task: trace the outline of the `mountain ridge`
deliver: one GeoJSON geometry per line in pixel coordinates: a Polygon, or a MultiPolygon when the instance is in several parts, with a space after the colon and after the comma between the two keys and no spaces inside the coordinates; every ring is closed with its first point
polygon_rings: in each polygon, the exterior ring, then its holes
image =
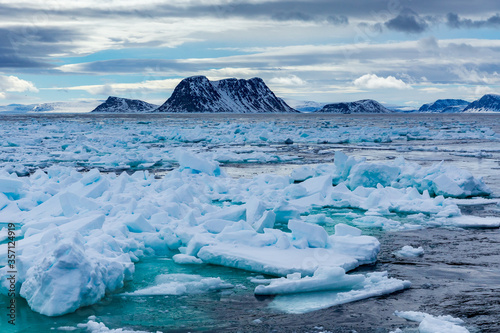
{"type": "Polygon", "coordinates": [[[103,103],[96,107],[91,113],[146,113],[151,112],[158,108],[158,105],[153,104],[145,102],[141,100],[130,99],[112,96],[109,96],[107,100],[103,103]]]}
{"type": "Polygon", "coordinates": [[[327,104],[321,109],[314,113],[335,113],[344,114],[377,113],[391,113],[395,112],[388,109],[378,102],[374,100],[370,99],[365,99],[352,102],[347,102],[333,103],[327,104]]]}
{"type": "Polygon", "coordinates": [[[215,81],[210,81],[206,76],[192,76],[184,79],[177,85],[169,99],[154,112],[185,113],[297,113],[298,111],[290,107],[281,99],[277,97],[267,86],[261,78],[253,78],[248,80],[232,78],[215,81]]]}
{"type": "Polygon", "coordinates": [[[462,99],[439,99],[431,103],[424,104],[419,108],[418,112],[432,112],[443,113],[460,112],[464,110],[464,109],[471,103],[462,99]]]}
{"type": "Polygon", "coordinates": [[[467,106],[463,111],[468,113],[487,112],[500,112],[500,95],[494,94],[487,94],[475,101],[474,101],[467,106]]]}

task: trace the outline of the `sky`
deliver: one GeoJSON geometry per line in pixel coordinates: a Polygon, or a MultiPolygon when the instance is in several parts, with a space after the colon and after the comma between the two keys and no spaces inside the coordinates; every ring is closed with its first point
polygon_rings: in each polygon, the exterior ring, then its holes
{"type": "Polygon", "coordinates": [[[472,101],[488,93],[500,93],[500,0],[466,0],[352,0],[348,1],[332,0],[94,0],[65,1],[60,0],[0,0],[0,105],[104,99],[111,95],[162,104],[182,78],[203,74],[213,81],[233,77],[245,79],[260,76],[277,96],[300,101],[341,102],[370,98],[386,104],[413,107],[442,98],[459,98],[472,101]]]}

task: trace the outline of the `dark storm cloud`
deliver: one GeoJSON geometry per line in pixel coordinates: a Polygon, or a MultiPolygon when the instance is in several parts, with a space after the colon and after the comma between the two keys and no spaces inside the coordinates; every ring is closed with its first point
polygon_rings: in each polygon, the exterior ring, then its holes
{"type": "Polygon", "coordinates": [[[369,18],[378,12],[391,10],[391,1],[383,0],[366,0],[361,3],[352,1],[348,2],[337,0],[322,0],[308,1],[304,0],[294,1],[275,1],[254,3],[236,2],[230,2],[219,5],[206,5],[184,6],[177,7],[169,4],[145,5],[138,9],[129,9],[106,7],[105,3],[98,8],[78,8],[50,7],[39,10],[20,4],[15,6],[0,5],[0,18],[5,17],[20,16],[21,13],[29,22],[31,17],[46,17],[51,18],[62,17],[66,18],[71,17],[78,22],[98,18],[129,17],[140,17],[157,19],[164,18],[193,18],[207,16],[223,18],[232,17],[273,19],[282,21],[289,20],[299,20],[303,21],[324,20],[331,16],[336,23],[345,24],[347,17],[352,16],[369,18]]]}
{"type": "Polygon", "coordinates": [[[341,15],[329,15],[326,19],[328,23],[335,25],[345,25],[349,24],[349,22],[347,16],[341,15]]]}
{"type": "Polygon", "coordinates": [[[474,20],[462,18],[458,15],[454,13],[448,13],[446,17],[446,23],[449,27],[456,28],[500,28],[500,16],[498,13],[485,20],[474,20]]]}
{"type": "Polygon", "coordinates": [[[32,68],[51,67],[45,60],[50,54],[63,53],[70,51],[74,47],[70,44],[73,38],[81,38],[82,35],[74,31],[67,29],[44,27],[38,27],[17,26],[9,28],[0,28],[0,68],[32,68]]]}
{"type": "Polygon", "coordinates": [[[388,29],[401,32],[410,33],[421,33],[428,29],[429,26],[427,22],[423,19],[416,13],[409,9],[404,9],[398,16],[384,23],[388,29]]]}
{"type": "Polygon", "coordinates": [[[32,8],[22,3],[14,6],[0,5],[0,17],[6,17],[21,16],[31,20],[30,18],[44,19],[44,17],[53,18],[59,16],[67,18],[72,17],[76,20],[86,20],[94,18],[132,17],[159,18],[199,17],[204,16],[223,17],[262,18],[285,20],[298,20],[307,21],[325,19],[330,16],[341,19],[341,24],[346,20],[342,18],[353,17],[360,19],[372,19],[390,14],[393,18],[404,7],[410,8],[421,15],[445,15],[451,11],[463,14],[491,13],[491,11],[500,11],[500,2],[496,0],[484,0],[478,3],[470,0],[426,1],[392,0],[359,0],[355,1],[335,0],[287,0],[252,3],[241,1],[231,1],[218,5],[175,6],[167,3],[152,5],[145,4],[139,8],[126,9],[107,6],[105,1],[99,8],[66,8],[62,6],[47,6],[42,10],[32,8]]]}
{"type": "Polygon", "coordinates": [[[272,19],[278,21],[313,21],[314,17],[310,15],[304,13],[298,12],[280,12],[272,15],[272,19]]]}

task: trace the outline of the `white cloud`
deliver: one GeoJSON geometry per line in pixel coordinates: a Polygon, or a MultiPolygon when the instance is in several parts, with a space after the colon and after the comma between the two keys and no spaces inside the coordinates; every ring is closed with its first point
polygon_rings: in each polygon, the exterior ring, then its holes
{"type": "Polygon", "coordinates": [[[500,90],[498,89],[496,90],[489,86],[483,85],[480,85],[476,86],[462,86],[458,88],[458,90],[462,95],[464,99],[469,100],[475,100],[480,98],[486,94],[499,94],[500,90]]]}
{"type": "Polygon", "coordinates": [[[287,77],[278,77],[272,78],[269,82],[272,84],[280,85],[285,86],[299,86],[304,85],[307,83],[305,81],[295,75],[291,75],[287,77]]]}
{"type": "MultiPolygon", "coordinates": [[[[5,92],[27,92],[25,91],[34,92],[38,92],[38,90],[32,82],[21,79],[15,76],[8,76],[0,75],[0,91],[5,92]]],[[[5,98],[5,94],[3,92],[0,96],[0,98],[5,98]]]]}
{"type": "Polygon", "coordinates": [[[499,93],[488,86],[476,86],[474,93],[476,97],[481,97],[486,94],[499,93]]]}
{"type": "Polygon", "coordinates": [[[165,92],[173,90],[182,79],[166,79],[164,80],[149,80],[136,83],[112,83],[100,85],[91,85],[67,87],[48,88],[48,90],[82,90],[94,95],[115,95],[135,93],[144,93],[165,92]]]}
{"type": "Polygon", "coordinates": [[[424,87],[426,88],[422,88],[418,89],[420,90],[427,93],[443,93],[447,91],[446,89],[435,87],[424,87]]]}
{"type": "Polygon", "coordinates": [[[450,71],[459,77],[463,82],[470,83],[477,83],[494,84],[500,82],[500,76],[497,72],[489,73],[483,72],[473,69],[469,69],[464,66],[454,66],[450,71]]]}
{"type": "Polygon", "coordinates": [[[401,89],[399,90],[407,89],[411,89],[412,87],[403,81],[392,76],[385,77],[380,77],[374,74],[366,74],[357,79],[353,82],[356,87],[367,89],[401,89]]]}

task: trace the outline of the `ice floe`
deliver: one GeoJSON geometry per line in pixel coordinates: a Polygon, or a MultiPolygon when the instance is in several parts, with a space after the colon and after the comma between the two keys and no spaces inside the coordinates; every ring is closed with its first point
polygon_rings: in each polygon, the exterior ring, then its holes
{"type": "Polygon", "coordinates": [[[418,257],[423,255],[424,253],[424,249],[421,247],[415,248],[411,246],[407,245],[405,246],[403,246],[403,248],[395,253],[397,257],[409,258],[414,257],[418,257]]]}
{"type": "MultiPolygon", "coordinates": [[[[372,297],[384,295],[409,288],[412,284],[409,282],[387,277],[387,272],[375,272],[366,274],[366,276],[360,275],[359,279],[353,278],[353,285],[345,291],[340,290],[338,291],[314,292],[277,296],[269,305],[270,308],[288,313],[305,313],[330,307],[336,305],[352,302],[372,297]]],[[[314,284],[314,277],[308,282],[314,284]]]]}
{"type": "Polygon", "coordinates": [[[195,294],[226,289],[233,288],[233,285],[224,281],[218,277],[203,277],[199,275],[187,274],[164,274],[156,276],[155,285],[134,291],[134,292],[121,294],[125,296],[137,296],[160,295],[176,295],[195,294]]]}
{"type": "Polygon", "coordinates": [[[429,314],[421,312],[411,311],[396,311],[394,314],[399,317],[406,319],[406,320],[418,322],[420,323],[418,328],[420,333],[467,333],[470,331],[462,326],[465,322],[462,320],[448,315],[444,316],[433,316],[429,314]]]}
{"type": "MultiPolygon", "coordinates": [[[[149,333],[148,331],[125,329],[126,328],[111,329],[107,327],[104,323],[100,322],[98,322],[96,317],[94,316],[90,316],[88,322],[79,324],[73,329],[86,329],[87,332],[92,333],[149,333]]],[[[59,330],[62,328],[58,328],[59,330]]]]}
{"type": "MultiPolygon", "coordinates": [[[[78,172],[71,166],[54,165],[35,172],[28,177],[20,177],[14,172],[0,171],[0,219],[6,222],[15,222],[18,226],[17,234],[18,280],[21,295],[33,310],[49,316],[71,313],[80,307],[97,303],[107,293],[119,291],[134,274],[134,263],[145,257],[156,255],[172,257],[179,264],[209,263],[282,277],[299,273],[304,284],[331,273],[351,270],[361,265],[375,262],[381,245],[375,237],[364,235],[360,229],[335,221],[335,217],[307,215],[318,208],[355,208],[361,210],[364,217],[357,214],[353,224],[360,226],[372,225],[390,228],[415,228],[410,224],[400,224],[391,218],[396,214],[414,214],[423,220],[443,225],[498,227],[498,220],[491,218],[475,218],[464,216],[454,202],[440,194],[437,188],[459,197],[486,190],[481,181],[464,172],[439,165],[428,169],[399,160],[390,165],[367,163],[337,153],[335,165],[324,165],[311,172],[301,172],[311,176],[298,183],[289,175],[262,174],[249,179],[234,179],[226,175],[216,161],[206,160],[197,154],[177,149],[174,156],[180,166],[160,177],[144,171],[117,174],[97,171],[78,172]],[[320,224],[335,223],[335,230],[329,234],[320,224]]],[[[404,289],[410,285],[406,282],[391,279],[380,273],[365,275],[356,288],[323,298],[315,305],[306,302],[299,312],[404,289]]],[[[168,290],[201,289],[224,285],[222,281],[202,280],[192,281],[172,281],[159,284],[142,293],[164,293],[168,290]]],[[[3,278],[0,289],[4,294],[7,290],[7,283],[3,278]]],[[[0,251],[7,252],[7,244],[2,243],[0,251]]],[[[0,265],[6,265],[6,257],[0,257],[0,265]]],[[[0,274],[6,274],[7,266],[0,269],[0,274]]]]}

